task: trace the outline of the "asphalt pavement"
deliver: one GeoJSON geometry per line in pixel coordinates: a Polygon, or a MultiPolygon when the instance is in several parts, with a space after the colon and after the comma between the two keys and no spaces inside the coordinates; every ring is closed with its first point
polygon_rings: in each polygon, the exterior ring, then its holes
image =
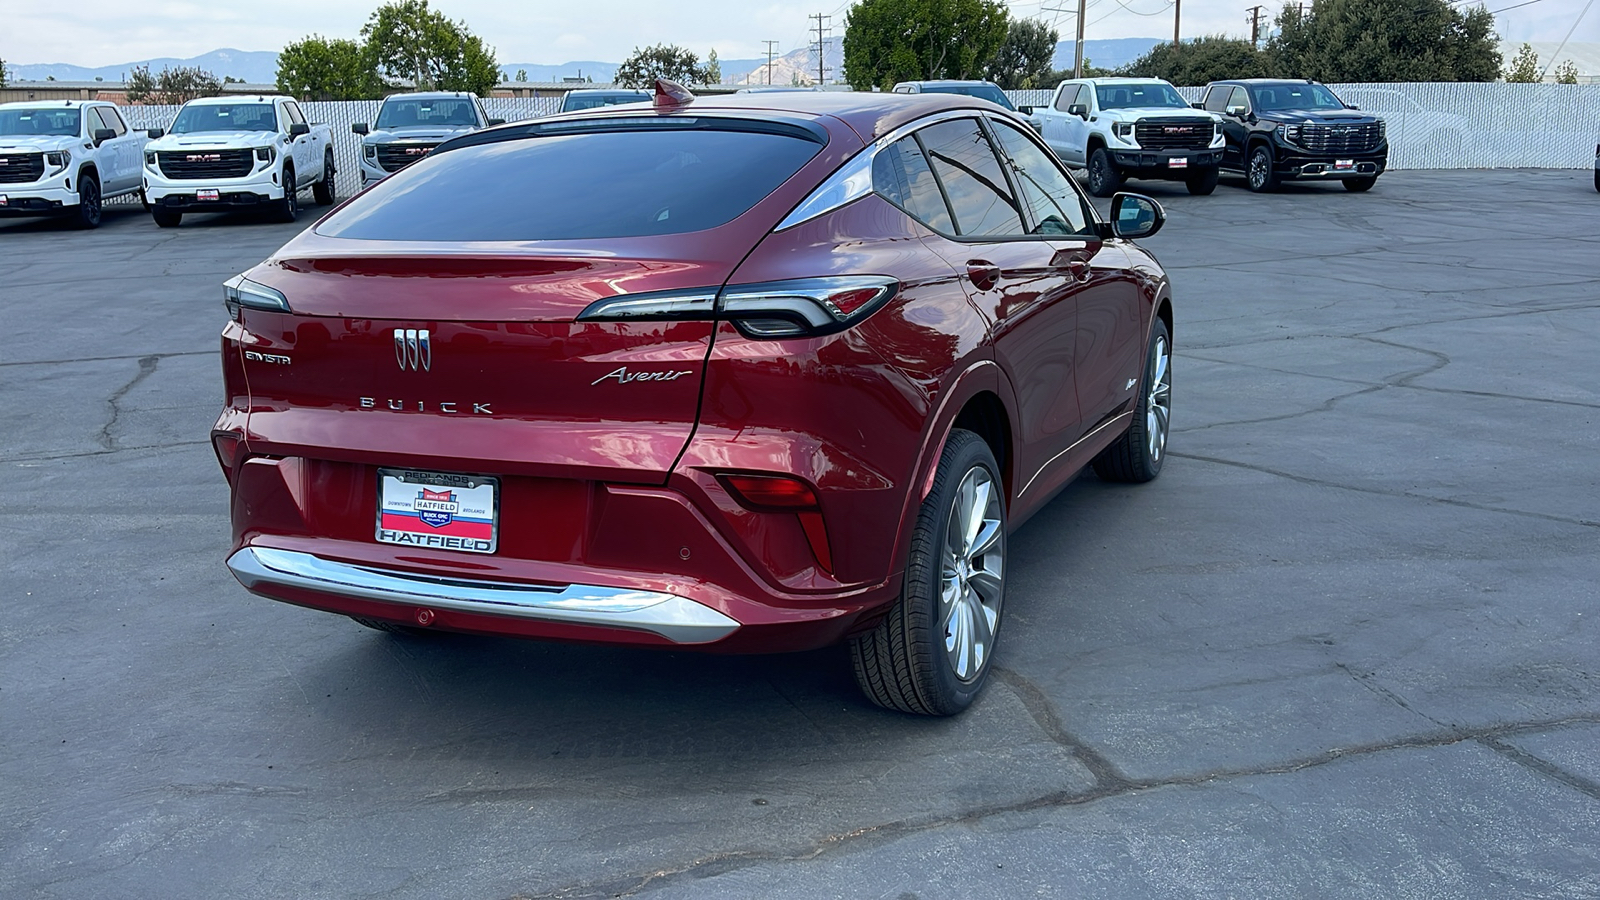
{"type": "Polygon", "coordinates": [[[32,220],[0,220],[0,894],[6,898],[958,898],[1596,898],[1600,889],[1600,201],[1586,171],[1390,172],[1369,195],[1310,185],[1260,197],[1227,180],[1208,198],[1163,183],[1131,182],[1167,204],[1168,226],[1149,241],[1175,285],[1175,424],[1165,473],[1149,486],[1106,485],[1087,473],[1012,537],[1005,627],[989,692],[963,717],[935,721],[882,712],[859,697],[842,651],[743,658],[448,636],[397,639],[335,616],[250,597],[226,572],[227,490],[206,437],[219,406],[220,282],[266,256],[299,229],[235,215],[187,217],[179,230],[160,230],[137,208],[112,208],[92,233],[32,220]]]}

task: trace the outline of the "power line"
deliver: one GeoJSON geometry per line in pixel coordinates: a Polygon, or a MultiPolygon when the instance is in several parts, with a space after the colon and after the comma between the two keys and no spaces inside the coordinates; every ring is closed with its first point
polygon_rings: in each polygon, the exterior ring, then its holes
{"type": "Polygon", "coordinates": [[[1572,35],[1595,1],[1589,0],[1579,14],[1545,67],[1540,76],[1541,82],[1551,66],[1564,48],[1572,35]]]}
{"type": "Polygon", "coordinates": [[[1490,15],[1496,15],[1503,12],[1535,4],[1543,0],[1526,0],[1526,2],[1519,3],[1514,5],[1496,10],[1490,11],[1490,15]]]}

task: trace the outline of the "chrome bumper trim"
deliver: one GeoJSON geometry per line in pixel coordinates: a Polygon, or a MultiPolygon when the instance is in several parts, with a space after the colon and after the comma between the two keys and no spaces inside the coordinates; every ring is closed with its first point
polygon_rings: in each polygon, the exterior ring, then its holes
{"type": "Polygon", "coordinates": [[[226,564],[244,587],[253,591],[263,586],[282,586],[380,602],[565,623],[611,627],[651,632],[681,645],[717,641],[741,627],[737,621],[705,605],[673,594],[576,584],[561,588],[424,575],[331,561],[304,552],[247,547],[233,554],[226,564]]]}

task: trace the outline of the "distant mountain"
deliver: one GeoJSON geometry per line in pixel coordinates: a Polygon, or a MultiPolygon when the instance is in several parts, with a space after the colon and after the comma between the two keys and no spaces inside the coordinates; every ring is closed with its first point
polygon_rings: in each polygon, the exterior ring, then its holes
{"type": "MultiPolygon", "coordinates": [[[[1158,44],[1167,43],[1166,39],[1152,38],[1122,38],[1124,39],[1084,40],[1084,56],[1097,68],[1113,69],[1122,67],[1136,60],[1158,44]]],[[[1057,43],[1053,66],[1058,69],[1071,69],[1074,63],[1075,42],[1068,40],[1057,43]]]]}
{"type": "Polygon", "coordinates": [[[95,68],[64,64],[9,64],[8,68],[18,81],[43,81],[52,76],[59,81],[94,81],[97,77],[109,82],[121,82],[138,65],[148,65],[154,73],[165,67],[198,67],[220,77],[232,77],[250,83],[270,84],[276,81],[277,53],[272,51],[244,51],[228,48],[216,50],[190,59],[160,58],[134,61],[95,68]]]}

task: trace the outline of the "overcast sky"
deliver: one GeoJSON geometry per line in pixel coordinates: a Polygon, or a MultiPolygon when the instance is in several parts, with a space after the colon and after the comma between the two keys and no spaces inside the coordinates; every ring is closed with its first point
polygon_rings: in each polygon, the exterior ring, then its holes
{"type": "MultiPolygon", "coordinates": [[[[0,56],[10,64],[55,63],[102,66],[155,57],[189,58],[216,49],[275,50],[312,32],[331,37],[354,37],[380,0],[278,0],[272,3],[177,0],[78,0],[61,4],[0,0],[0,19],[7,23],[0,37],[0,56]]],[[[500,62],[554,64],[577,60],[619,62],[636,47],[658,42],[679,43],[702,55],[714,47],[724,59],[759,57],[765,54],[764,40],[778,40],[780,53],[806,46],[809,13],[831,14],[835,34],[841,34],[848,3],[820,0],[813,6],[728,0],[584,0],[580,2],[507,3],[502,0],[434,0],[433,6],[461,20],[496,49],[500,62]]],[[[1172,34],[1171,0],[1088,0],[1087,38],[1166,37],[1172,34]]],[[[1560,41],[1588,0],[1537,0],[1497,16],[1500,35],[1511,40],[1560,41]]],[[[1247,37],[1246,0],[1184,0],[1183,35],[1217,33],[1247,37]]],[[[1075,6],[1075,0],[1010,0],[1016,16],[1045,18],[1068,40],[1075,28],[1073,15],[1049,11],[1056,6],[1075,6]]],[[[1600,10],[1590,10],[1571,39],[1575,41],[1600,41],[1600,10]]],[[[1523,0],[1488,0],[1491,11],[1523,0]]],[[[1259,0],[1275,12],[1277,3],[1259,0]]]]}

